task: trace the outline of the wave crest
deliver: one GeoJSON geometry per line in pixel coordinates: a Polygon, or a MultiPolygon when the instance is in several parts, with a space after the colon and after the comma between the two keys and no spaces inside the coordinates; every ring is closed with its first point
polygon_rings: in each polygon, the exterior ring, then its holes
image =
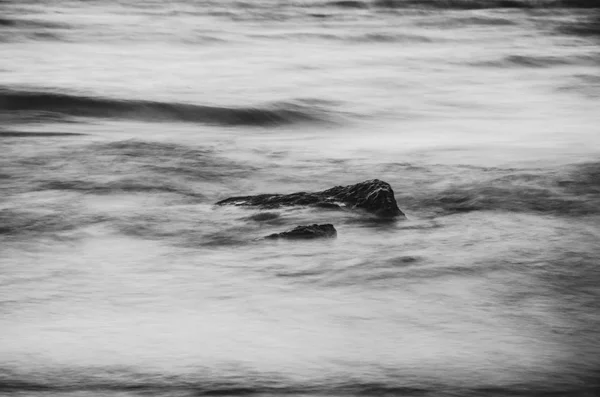
{"type": "Polygon", "coordinates": [[[326,112],[322,107],[306,102],[282,102],[256,107],[228,107],[210,106],[180,103],[163,102],[136,100],[125,100],[99,97],[74,95],[51,92],[41,92],[7,89],[0,89],[0,112],[16,113],[49,112],[70,116],[79,117],[130,119],[148,121],[169,121],[199,123],[229,126],[271,126],[310,122],[321,122],[326,121],[326,112]]]}

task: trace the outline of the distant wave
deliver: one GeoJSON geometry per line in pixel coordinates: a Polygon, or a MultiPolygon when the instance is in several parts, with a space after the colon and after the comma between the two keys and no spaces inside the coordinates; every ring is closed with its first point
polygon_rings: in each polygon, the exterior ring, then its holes
{"type": "Polygon", "coordinates": [[[564,33],[577,35],[585,37],[593,37],[597,38],[600,37],[600,10],[596,10],[596,12],[589,13],[585,18],[581,18],[575,23],[566,24],[558,29],[564,33]]]}
{"type": "Polygon", "coordinates": [[[71,27],[69,25],[53,22],[33,19],[13,18],[2,16],[0,19],[0,42],[11,42],[25,40],[57,40],[63,40],[62,34],[58,34],[71,27]]]}
{"type": "Polygon", "coordinates": [[[597,0],[376,0],[372,3],[378,7],[394,8],[423,7],[451,9],[476,9],[499,8],[538,8],[561,7],[586,8],[598,8],[600,5],[597,0]]]}
{"type": "Polygon", "coordinates": [[[38,132],[16,131],[11,131],[13,130],[8,131],[0,129],[0,138],[7,137],[21,137],[25,138],[42,137],[62,137],[77,136],[86,135],[81,133],[57,132],[38,132]]]}
{"type": "Polygon", "coordinates": [[[439,28],[454,28],[467,27],[479,25],[484,26],[511,26],[518,25],[518,22],[512,20],[509,16],[503,17],[488,15],[469,15],[460,14],[444,15],[444,19],[434,18],[417,22],[419,26],[439,28]]]}
{"type": "Polygon", "coordinates": [[[537,8],[560,7],[585,8],[596,8],[600,7],[600,3],[596,0],[374,0],[370,1],[364,0],[339,0],[325,3],[326,6],[333,7],[351,9],[364,9],[372,7],[381,8],[419,8],[468,9],[509,8],[537,8]]]}
{"type": "Polygon", "coordinates": [[[415,43],[426,43],[436,41],[440,41],[439,39],[435,39],[421,35],[414,34],[410,34],[378,33],[374,32],[345,38],[345,40],[353,42],[392,42],[415,43]]]}
{"type": "Polygon", "coordinates": [[[570,65],[597,66],[600,62],[600,55],[583,55],[566,57],[525,55],[511,55],[498,60],[493,60],[473,63],[477,66],[500,67],[518,67],[541,68],[570,65]]]}
{"type": "Polygon", "coordinates": [[[369,3],[364,1],[348,0],[340,0],[338,1],[333,1],[326,4],[328,6],[336,7],[345,8],[364,9],[369,7],[369,3]]]}
{"type": "Polygon", "coordinates": [[[125,100],[88,96],[83,96],[49,92],[41,92],[7,89],[0,89],[0,112],[49,112],[78,117],[115,118],[151,121],[173,121],[212,124],[230,126],[242,125],[247,126],[270,126],[308,122],[326,121],[325,112],[322,107],[303,102],[298,103],[288,102],[281,102],[259,107],[228,107],[208,106],[180,103],[159,102],[138,100],[125,100]]]}
{"type": "Polygon", "coordinates": [[[423,35],[407,33],[385,32],[378,32],[351,34],[337,33],[309,32],[297,32],[289,33],[286,32],[278,34],[256,34],[251,37],[263,39],[275,39],[284,40],[288,39],[301,40],[305,39],[324,40],[328,40],[349,43],[426,43],[442,41],[444,39],[438,37],[434,38],[423,35]]]}
{"type": "Polygon", "coordinates": [[[57,28],[67,28],[68,26],[64,24],[46,21],[30,19],[0,17],[0,27],[11,27],[34,28],[50,28],[48,29],[57,28]]]}

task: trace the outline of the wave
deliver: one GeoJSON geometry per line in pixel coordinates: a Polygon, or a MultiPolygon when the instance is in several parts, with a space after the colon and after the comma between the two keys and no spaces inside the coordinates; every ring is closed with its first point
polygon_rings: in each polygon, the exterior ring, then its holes
{"type": "Polygon", "coordinates": [[[109,219],[100,215],[85,215],[70,213],[65,207],[60,208],[56,208],[51,211],[47,208],[44,214],[34,210],[14,209],[4,209],[0,210],[0,235],[10,236],[27,235],[51,235],[60,234],[64,236],[63,232],[71,232],[83,227],[107,221],[109,219]]]}
{"type": "Polygon", "coordinates": [[[121,368],[113,371],[102,371],[98,374],[83,373],[75,369],[63,374],[59,372],[53,377],[37,374],[27,377],[4,370],[0,382],[0,392],[51,392],[55,393],[78,392],[111,393],[107,395],[124,393],[172,395],[218,396],[265,395],[271,396],[292,395],[317,396],[329,395],[342,396],[397,396],[416,397],[462,396],[471,397],[484,395],[493,396],[533,396],[552,395],[570,397],[593,395],[599,390],[597,382],[590,376],[580,376],[582,383],[571,382],[572,384],[549,380],[544,384],[540,381],[533,381],[528,384],[498,384],[482,385],[474,379],[472,385],[446,385],[431,381],[426,375],[421,381],[412,376],[400,381],[373,380],[369,379],[373,374],[366,374],[364,380],[335,378],[301,383],[289,380],[271,373],[269,379],[240,374],[234,377],[229,376],[224,379],[202,379],[202,376],[190,377],[173,375],[169,376],[151,373],[143,374],[121,368]]]}
{"type": "Polygon", "coordinates": [[[413,34],[375,33],[369,33],[345,38],[345,40],[352,42],[367,42],[390,43],[394,42],[411,43],[427,43],[435,41],[442,41],[439,39],[435,39],[421,35],[413,34]]]}
{"type": "Polygon", "coordinates": [[[593,99],[600,98],[600,76],[591,74],[578,74],[573,76],[568,82],[560,86],[558,90],[565,92],[576,93],[580,95],[586,96],[593,99]]]}
{"type": "Polygon", "coordinates": [[[390,8],[431,8],[454,9],[479,9],[502,8],[519,8],[523,9],[538,8],[554,8],[558,7],[571,8],[600,8],[600,5],[597,0],[376,0],[372,3],[377,7],[390,8]]]}
{"type": "Polygon", "coordinates": [[[499,60],[478,62],[473,64],[477,66],[498,67],[518,67],[541,68],[546,68],[558,66],[578,65],[581,66],[596,66],[600,61],[600,56],[596,54],[592,55],[584,55],[564,57],[548,56],[520,55],[511,55],[499,60]]]}
{"type": "Polygon", "coordinates": [[[487,15],[486,16],[482,15],[474,16],[476,15],[444,15],[444,19],[436,18],[427,20],[419,21],[417,26],[440,28],[451,28],[453,29],[480,25],[483,26],[511,26],[518,25],[518,22],[512,20],[508,17],[503,17],[487,15]]]}
{"type": "MultiPolygon", "coordinates": [[[[303,7],[324,7],[361,10],[375,8],[426,8],[449,9],[463,9],[467,10],[472,9],[509,8],[523,9],[540,8],[600,8],[600,3],[596,0],[333,0],[323,2],[319,1],[315,2],[294,2],[291,4],[303,7]]],[[[266,2],[265,6],[270,6],[273,4],[266,2]]]]}
{"type": "Polygon", "coordinates": [[[65,137],[86,135],[87,134],[79,133],[57,132],[38,132],[16,131],[5,131],[0,128],[0,138],[9,138],[20,137],[24,138],[47,137],[65,137]]]}
{"type": "Polygon", "coordinates": [[[378,32],[354,34],[343,34],[314,32],[296,32],[292,33],[272,34],[256,34],[251,37],[263,39],[273,39],[316,40],[328,40],[346,43],[424,43],[439,42],[444,39],[438,38],[433,38],[418,34],[386,32],[378,32]]]}
{"type": "Polygon", "coordinates": [[[478,169],[473,171],[483,173],[483,180],[462,184],[453,184],[441,189],[419,189],[416,194],[403,196],[401,192],[397,198],[400,206],[416,212],[429,213],[434,216],[447,215],[480,211],[494,211],[578,217],[592,215],[600,215],[600,161],[573,166],[567,171],[554,170],[543,172],[530,172],[515,170],[492,170],[478,169]],[[495,176],[485,178],[487,172],[495,176]]]}
{"type": "Polygon", "coordinates": [[[600,37],[600,10],[596,10],[596,12],[589,13],[584,17],[580,18],[575,22],[569,24],[565,24],[557,30],[563,33],[575,35],[583,37],[596,38],[600,37]]]}
{"type": "Polygon", "coordinates": [[[142,180],[132,180],[122,179],[117,181],[98,182],[94,182],[82,180],[55,180],[44,183],[38,187],[41,190],[54,190],[73,191],[86,193],[103,194],[126,193],[168,193],[179,194],[202,199],[203,195],[187,189],[169,184],[161,183],[151,180],[146,181],[142,180]]]}
{"type": "Polygon", "coordinates": [[[0,42],[12,42],[25,39],[38,40],[63,40],[64,38],[59,33],[71,28],[70,26],[62,23],[41,20],[31,19],[0,17],[0,42]]]}
{"type": "Polygon", "coordinates": [[[2,17],[0,17],[0,26],[14,26],[16,23],[16,21],[14,20],[2,17]]]}
{"type": "Polygon", "coordinates": [[[308,122],[322,122],[326,121],[325,111],[319,106],[306,102],[281,102],[259,107],[228,107],[208,106],[180,103],[161,102],[138,100],[126,100],[89,96],[84,96],[50,92],[29,91],[0,88],[0,111],[12,113],[49,112],[67,116],[80,117],[131,119],[147,121],[169,121],[199,123],[229,126],[272,126],[308,122]]]}
{"type": "Polygon", "coordinates": [[[358,9],[362,9],[369,8],[369,4],[368,3],[363,1],[349,0],[341,0],[337,1],[333,1],[326,4],[327,6],[343,8],[358,9]]]}
{"type": "MultiPolygon", "coordinates": [[[[124,229],[125,233],[154,237],[181,231],[161,218],[163,211],[156,214],[129,212],[112,219],[103,213],[90,214],[82,210],[81,203],[88,199],[104,202],[115,198],[119,201],[150,199],[166,203],[193,205],[212,201],[208,198],[220,187],[239,184],[241,179],[246,179],[256,171],[252,165],[227,159],[212,148],[182,145],[173,143],[126,140],[103,143],[95,143],[44,150],[40,148],[32,153],[26,153],[10,150],[0,157],[0,196],[4,201],[0,213],[0,235],[11,237],[60,234],[101,222],[124,229]]],[[[208,236],[206,240],[223,241],[223,236],[208,236]]]]}
{"type": "MultiPolygon", "coordinates": [[[[204,197],[200,190],[195,190],[198,181],[207,182],[245,177],[254,169],[250,166],[239,164],[219,156],[211,149],[188,147],[171,143],[149,142],[134,140],[128,140],[99,144],[94,144],[83,147],[78,151],[71,150],[70,153],[58,152],[52,156],[42,157],[38,155],[34,164],[38,166],[61,167],[70,168],[66,163],[75,164],[80,168],[78,173],[60,173],[48,175],[39,179],[36,186],[36,190],[49,190],[68,191],[97,194],[107,194],[132,192],[159,193],[171,193],[199,199],[204,197]]],[[[32,165],[22,161],[19,165],[21,169],[32,165]]]]}
{"type": "Polygon", "coordinates": [[[0,17],[0,27],[32,28],[56,29],[65,28],[69,28],[67,24],[60,23],[40,20],[16,18],[0,17]]]}

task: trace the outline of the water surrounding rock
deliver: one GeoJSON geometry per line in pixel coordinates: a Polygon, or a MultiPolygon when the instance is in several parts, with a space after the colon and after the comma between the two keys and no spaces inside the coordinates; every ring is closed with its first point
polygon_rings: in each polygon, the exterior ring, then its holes
{"type": "Polygon", "coordinates": [[[247,219],[250,220],[258,222],[266,222],[275,220],[280,218],[280,215],[276,213],[270,212],[262,212],[248,217],[247,219]]]}
{"type": "Polygon", "coordinates": [[[384,218],[404,217],[404,213],[398,208],[391,185],[376,178],[353,185],[343,186],[337,186],[321,192],[300,192],[289,194],[264,194],[252,196],[245,196],[233,197],[217,202],[218,205],[256,206],[267,209],[278,208],[284,206],[309,206],[336,209],[361,209],[384,218]]]}
{"type": "Polygon", "coordinates": [[[337,236],[337,232],[332,224],[312,224],[314,225],[298,226],[293,229],[284,232],[272,234],[265,237],[265,239],[277,239],[281,238],[290,239],[304,239],[327,238],[332,238],[337,236]]]}
{"type": "Polygon", "coordinates": [[[369,4],[365,2],[361,1],[351,0],[341,0],[337,1],[334,1],[327,4],[330,6],[344,8],[348,8],[365,9],[369,8],[369,4]]]}

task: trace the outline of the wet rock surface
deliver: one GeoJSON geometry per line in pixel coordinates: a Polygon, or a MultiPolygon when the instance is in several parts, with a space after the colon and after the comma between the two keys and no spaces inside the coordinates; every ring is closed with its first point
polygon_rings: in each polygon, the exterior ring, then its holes
{"type": "Polygon", "coordinates": [[[284,232],[272,234],[265,237],[265,239],[305,239],[328,238],[336,237],[337,232],[332,224],[315,224],[311,225],[299,226],[295,228],[284,232]]]}
{"type": "Polygon", "coordinates": [[[300,192],[289,194],[264,194],[252,196],[245,196],[233,197],[217,202],[216,205],[256,206],[265,209],[271,209],[288,206],[308,206],[333,209],[340,209],[363,210],[384,218],[404,217],[404,213],[397,206],[393,190],[389,184],[376,178],[353,185],[343,186],[337,186],[330,189],[318,192],[300,192]]]}

